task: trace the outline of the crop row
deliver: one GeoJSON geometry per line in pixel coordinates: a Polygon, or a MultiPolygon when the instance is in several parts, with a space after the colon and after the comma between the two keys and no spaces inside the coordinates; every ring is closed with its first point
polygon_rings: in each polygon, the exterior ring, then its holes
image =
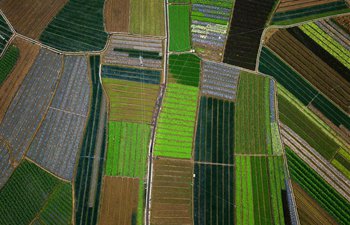
{"type": "Polygon", "coordinates": [[[350,69],[350,51],[342,46],[342,45],[332,38],[329,34],[324,31],[319,27],[318,27],[316,23],[308,23],[310,24],[305,24],[299,27],[299,28],[317,43],[326,50],[332,55],[336,58],[348,68],[350,69]]]}
{"type": "Polygon", "coordinates": [[[92,91],[90,107],[90,111],[81,148],[80,155],[77,167],[75,178],[75,224],[79,225],[86,224],[96,224],[97,222],[100,197],[102,178],[105,158],[106,132],[106,119],[107,115],[106,110],[106,101],[103,95],[102,88],[99,78],[99,72],[100,56],[90,56],[89,60],[91,72],[92,91]]]}
{"type": "Polygon", "coordinates": [[[160,156],[184,158],[191,158],[192,152],[192,146],[197,106],[198,88],[181,84],[168,84],[165,94],[161,111],[159,116],[156,134],[156,140],[154,148],[154,155],[160,156]]]}
{"type": "Polygon", "coordinates": [[[109,78],[120,79],[129,81],[133,81],[140,82],[148,84],[159,84],[161,79],[161,72],[156,70],[148,70],[142,69],[130,68],[115,66],[111,66],[103,65],[102,68],[102,77],[105,78],[109,78]]]}
{"type": "Polygon", "coordinates": [[[219,98],[222,98],[230,100],[236,100],[236,91],[238,82],[239,74],[239,70],[235,68],[226,66],[227,65],[205,61],[204,61],[202,65],[203,69],[203,77],[201,85],[201,90],[202,94],[203,94],[219,98]]]}
{"type": "Polygon", "coordinates": [[[0,86],[7,77],[14,67],[16,63],[20,53],[19,54],[19,50],[16,46],[12,45],[11,45],[0,59],[0,86]]]}
{"type": "Polygon", "coordinates": [[[272,52],[272,51],[265,47],[263,47],[261,54],[260,60],[259,71],[272,76],[283,86],[290,92],[300,101],[305,105],[311,104],[315,107],[329,119],[337,126],[344,125],[348,129],[350,129],[350,120],[348,116],[331,102],[321,94],[312,86],[307,82],[296,72],[292,68],[286,64],[272,52]]]}
{"type": "Polygon", "coordinates": [[[103,12],[104,0],[92,0],[87,2],[83,2],[79,0],[70,0],[53,19],[41,35],[40,39],[43,43],[63,51],[98,51],[103,49],[107,40],[107,34],[104,30],[103,19],[103,12]]]}
{"type": "Polygon", "coordinates": [[[12,35],[13,34],[10,28],[3,17],[0,14],[0,56],[2,55],[3,51],[12,35]]]}
{"type": "Polygon", "coordinates": [[[236,0],[235,4],[228,37],[225,49],[224,58],[224,62],[230,64],[253,70],[255,69],[257,56],[259,50],[261,37],[263,30],[275,3],[274,0],[261,1],[257,0],[248,1],[244,0],[236,0]]]}
{"type": "Polygon", "coordinates": [[[173,55],[173,54],[169,56],[169,67],[170,77],[168,81],[168,82],[173,83],[175,82],[179,84],[187,85],[195,87],[199,87],[200,73],[200,62],[201,62],[200,58],[193,54],[191,54],[185,53],[187,54],[173,55]]]}
{"type": "Polygon", "coordinates": [[[103,57],[103,61],[108,64],[115,64],[122,65],[143,67],[154,68],[162,68],[162,40],[153,38],[142,38],[137,36],[125,35],[112,35],[106,52],[103,57]]]}
{"type": "Polygon", "coordinates": [[[348,43],[350,40],[350,35],[339,26],[331,20],[329,19],[325,20],[319,21],[315,21],[315,24],[320,28],[326,33],[330,36],[337,42],[342,45],[345,49],[350,50],[350,47],[348,43]]]}
{"type": "Polygon", "coordinates": [[[234,167],[232,166],[211,165],[195,163],[194,166],[194,185],[193,195],[194,225],[211,224],[217,225],[222,224],[234,224],[234,200],[235,196],[234,191],[234,167]]]}
{"type": "Polygon", "coordinates": [[[275,122],[275,116],[276,112],[275,107],[275,84],[273,80],[271,78],[270,83],[270,90],[269,94],[270,100],[270,117],[271,123],[275,122]]]}
{"type": "Polygon", "coordinates": [[[331,162],[332,164],[333,165],[349,179],[350,179],[350,154],[344,150],[342,149],[340,149],[331,162]]]}
{"type": "Polygon", "coordinates": [[[103,83],[104,87],[107,92],[110,101],[109,120],[116,121],[124,121],[140,123],[151,123],[154,109],[157,98],[159,91],[159,86],[155,85],[129,81],[107,78],[103,78],[103,83]]]}
{"type": "Polygon", "coordinates": [[[349,11],[347,4],[343,1],[334,1],[336,2],[332,2],[324,4],[317,5],[309,7],[301,8],[293,10],[290,10],[282,12],[278,12],[274,15],[272,20],[273,24],[284,25],[293,24],[322,17],[324,17],[339,14],[344,13],[349,11]]]}
{"type": "Polygon", "coordinates": [[[241,72],[237,99],[235,107],[235,151],[238,153],[264,153],[271,152],[270,141],[266,141],[270,139],[270,130],[269,93],[269,79],[262,76],[258,76],[254,74],[250,74],[245,72],[241,72]]]}
{"type": "Polygon", "coordinates": [[[231,102],[219,100],[209,97],[201,97],[200,105],[199,109],[195,142],[194,157],[196,161],[206,162],[233,164],[234,142],[234,104],[231,102]]]}
{"type": "Polygon", "coordinates": [[[10,105],[5,116],[0,125],[0,134],[9,144],[11,149],[13,149],[12,156],[14,160],[19,161],[30,143],[35,132],[43,118],[52,96],[57,82],[61,66],[61,57],[47,50],[41,50],[39,54],[17,93],[10,105]],[[44,75],[46,79],[42,79],[44,75]]]}
{"type": "Polygon", "coordinates": [[[213,6],[225,8],[229,9],[232,8],[232,5],[234,1],[232,0],[192,0],[193,5],[194,4],[198,4],[209,5],[213,7],[213,6]]]}
{"type": "Polygon", "coordinates": [[[107,157],[105,174],[108,176],[118,176],[137,177],[142,179],[145,175],[146,165],[150,135],[150,129],[149,125],[145,124],[141,124],[125,122],[119,122],[109,121],[109,136],[107,157]]]}
{"type": "Polygon", "coordinates": [[[286,150],[289,168],[292,179],[296,182],[312,197],[331,215],[341,224],[347,224],[350,219],[350,216],[347,210],[350,206],[350,203],[348,202],[341,196],[330,186],[312,169],[303,162],[297,155],[287,148],[286,150]]]}
{"type": "Polygon", "coordinates": [[[0,220],[0,224],[17,225],[24,225],[29,224],[38,216],[43,222],[49,217],[55,217],[56,224],[67,224],[67,222],[71,220],[72,204],[71,185],[63,182],[43,170],[34,164],[28,161],[22,161],[4,187],[0,190],[0,211],[1,215],[0,220]],[[55,210],[51,210],[54,204],[55,210]],[[54,203],[61,203],[62,204],[57,205],[54,203]]]}
{"type": "Polygon", "coordinates": [[[286,0],[281,0],[278,5],[276,12],[282,12],[289,11],[306,8],[319,5],[322,5],[326,3],[338,1],[340,0],[325,0],[311,1],[311,2],[307,0],[295,0],[291,2],[292,1],[286,0]]]}

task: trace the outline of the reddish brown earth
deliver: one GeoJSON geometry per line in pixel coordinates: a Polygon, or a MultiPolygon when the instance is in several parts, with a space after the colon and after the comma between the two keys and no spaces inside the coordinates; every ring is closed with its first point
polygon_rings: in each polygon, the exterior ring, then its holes
{"type": "Polygon", "coordinates": [[[129,21],[130,1],[128,0],[106,0],[105,5],[104,13],[105,15],[105,19],[106,31],[109,32],[128,32],[129,21]]]}

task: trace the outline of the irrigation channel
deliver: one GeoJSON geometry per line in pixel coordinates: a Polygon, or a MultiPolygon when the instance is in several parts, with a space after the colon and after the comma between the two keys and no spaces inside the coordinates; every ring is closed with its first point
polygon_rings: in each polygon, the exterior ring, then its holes
{"type": "Polygon", "coordinates": [[[164,63],[163,68],[164,66],[164,79],[161,85],[161,88],[157,100],[152,120],[152,126],[151,139],[149,147],[148,163],[147,182],[146,194],[145,219],[145,225],[150,225],[150,217],[151,199],[152,201],[151,194],[152,185],[153,159],[153,150],[155,141],[157,122],[162,103],[166,88],[168,70],[169,40],[168,42],[169,34],[169,27],[168,6],[169,2],[166,0],[164,10],[166,20],[165,25],[165,29],[166,33],[165,38],[164,63]]]}

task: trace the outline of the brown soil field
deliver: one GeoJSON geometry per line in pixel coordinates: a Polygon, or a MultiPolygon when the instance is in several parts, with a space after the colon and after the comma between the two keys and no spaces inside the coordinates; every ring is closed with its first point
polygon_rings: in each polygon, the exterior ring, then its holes
{"type": "Polygon", "coordinates": [[[128,0],[106,0],[104,9],[105,19],[106,31],[109,32],[128,32],[129,20],[130,5],[130,1],[128,0]]]}
{"type": "Polygon", "coordinates": [[[107,92],[110,104],[109,119],[113,121],[123,121],[147,123],[151,123],[153,114],[157,98],[160,88],[158,85],[146,84],[137,82],[133,82],[116,79],[109,79],[113,82],[104,82],[103,85],[107,92]]]}
{"type": "Polygon", "coordinates": [[[196,51],[199,57],[210,60],[218,62],[221,62],[223,59],[223,55],[224,49],[222,48],[206,45],[205,44],[193,43],[193,47],[196,48],[201,49],[201,51],[196,51]]]}
{"type": "Polygon", "coordinates": [[[345,16],[335,17],[334,20],[335,21],[345,30],[350,33],[350,15],[345,16]]]}
{"type": "Polygon", "coordinates": [[[323,224],[332,225],[336,225],[338,224],[324,209],[320,207],[318,203],[305,192],[297,183],[293,182],[292,183],[292,184],[296,201],[297,208],[301,225],[318,225],[323,224]]]}
{"type": "Polygon", "coordinates": [[[103,179],[102,196],[102,201],[100,211],[100,225],[132,225],[133,216],[136,216],[138,200],[139,180],[138,178],[114,177],[109,177],[105,176],[103,179]]]}
{"type": "Polygon", "coordinates": [[[350,84],[339,74],[332,68],[315,55],[312,51],[308,49],[285,30],[280,30],[273,35],[267,42],[267,46],[275,52],[307,80],[338,105],[347,112],[350,112],[350,84]]]}
{"type": "Polygon", "coordinates": [[[327,3],[339,1],[340,0],[281,0],[276,12],[282,12],[299,9],[313,6],[325,4],[327,3]]]}
{"type": "Polygon", "coordinates": [[[193,163],[189,160],[172,160],[164,158],[156,158],[154,161],[154,169],[152,187],[151,219],[151,224],[155,225],[160,224],[169,224],[173,225],[178,224],[193,224],[192,215],[192,191],[193,163]]]}
{"type": "Polygon", "coordinates": [[[38,53],[39,53],[40,47],[39,45],[33,44],[23,39],[19,38],[15,38],[12,43],[13,44],[18,47],[20,52],[18,60],[14,68],[7,78],[3,83],[0,88],[0,122],[1,122],[10,104],[21,84],[26,75],[30,69],[35,60],[38,53]]]}
{"type": "Polygon", "coordinates": [[[52,19],[66,3],[69,0],[14,0],[4,0],[0,2],[0,7],[15,29],[19,33],[34,39],[38,39],[40,35],[52,19]]]}

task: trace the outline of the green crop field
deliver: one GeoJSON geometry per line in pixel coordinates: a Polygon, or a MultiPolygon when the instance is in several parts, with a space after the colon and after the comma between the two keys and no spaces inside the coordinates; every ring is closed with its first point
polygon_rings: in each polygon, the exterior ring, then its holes
{"type": "Polygon", "coordinates": [[[10,28],[3,17],[0,15],[0,48],[0,55],[2,54],[4,49],[13,33],[12,32],[10,28]]]}
{"type": "Polygon", "coordinates": [[[130,23],[129,32],[134,34],[149,35],[160,36],[164,36],[165,33],[164,28],[165,30],[164,20],[165,22],[164,15],[164,0],[131,0],[131,8],[130,23]]]}
{"type": "Polygon", "coordinates": [[[189,19],[190,6],[188,5],[170,5],[169,8],[169,19],[170,39],[169,50],[178,52],[190,50],[191,46],[190,45],[190,17],[189,19]]]}
{"type": "Polygon", "coordinates": [[[31,223],[39,213],[39,220],[44,222],[48,217],[52,216],[56,217],[56,224],[67,224],[67,221],[71,221],[72,204],[71,185],[63,182],[43,170],[34,164],[28,161],[23,161],[15,171],[0,192],[0,214],[0,224],[26,225],[31,223]],[[58,202],[63,205],[54,205],[55,211],[51,212],[54,202],[58,202]]]}
{"type": "Polygon", "coordinates": [[[186,54],[174,55],[174,54],[169,56],[169,71],[171,75],[170,79],[169,77],[169,82],[175,82],[181,84],[197,87],[199,86],[200,74],[200,58],[193,54],[186,54]]]}
{"type": "Polygon", "coordinates": [[[252,74],[246,72],[242,72],[240,78],[238,89],[238,95],[236,104],[235,117],[235,151],[238,153],[272,153],[271,145],[270,148],[267,139],[270,139],[270,132],[269,99],[267,90],[269,90],[269,79],[265,77],[252,74]]]}
{"type": "Polygon", "coordinates": [[[53,19],[41,35],[40,39],[43,43],[63,51],[98,51],[103,49],[107,40],[107,34],[104,30],[103,19],[103,14],[104,0],[92,0],[86,1],[74,0],[70,0],[53,19]]]}
{"type": "Polygon", "coordinates": [[[191,158],[193,137],[195,122],[197,106],[198,88],[179,84],[168,84],[165,95],[161,112],[159,116],[156,135],[156,140],[154,150],[155,150],[154,154],[158,156],[174,157],[179,158],[191,158]]]}
{"type": "Polygon", "coordinates": [[[137,177],[142,178],[145,174],[147,157],[148,153],[148,147],[150,139],[150,126],[146,124],[141,124],[125,122],[114,122],[109,122],[108,143],[108,148],[106,165],[106,169],[105,173],[109,176],[118,176],[137,177]]]}
{"type": "Polygon", "coordinates": [[[350,214],[347,212],[350,207],[350,203],[345,199],[334,189],[320,176],[311,168],[305,163],[294,153],[288,148],[286,148],[288,163],[290,174],[292,179],[300,185],[307,193],[319,203],[321,207],[325,209],[328,213],[336,219],[339,224],[346,225],[350,220],[350,214]]]}
{"type": "Polygon", "coordinates": [[[14,67],[16,63],[20,53],[19,54],[19,49],[15,46],[11,45],[0,59],[0,86],[7,77],[14,67]]]}
{"type": "Polygon", "coordinates": [[[217,6],[227,8],[232,8],[232,2],[233,4],[234,0],[192,0],[192,3],[195,4],[201,4],[217,6]]]}

